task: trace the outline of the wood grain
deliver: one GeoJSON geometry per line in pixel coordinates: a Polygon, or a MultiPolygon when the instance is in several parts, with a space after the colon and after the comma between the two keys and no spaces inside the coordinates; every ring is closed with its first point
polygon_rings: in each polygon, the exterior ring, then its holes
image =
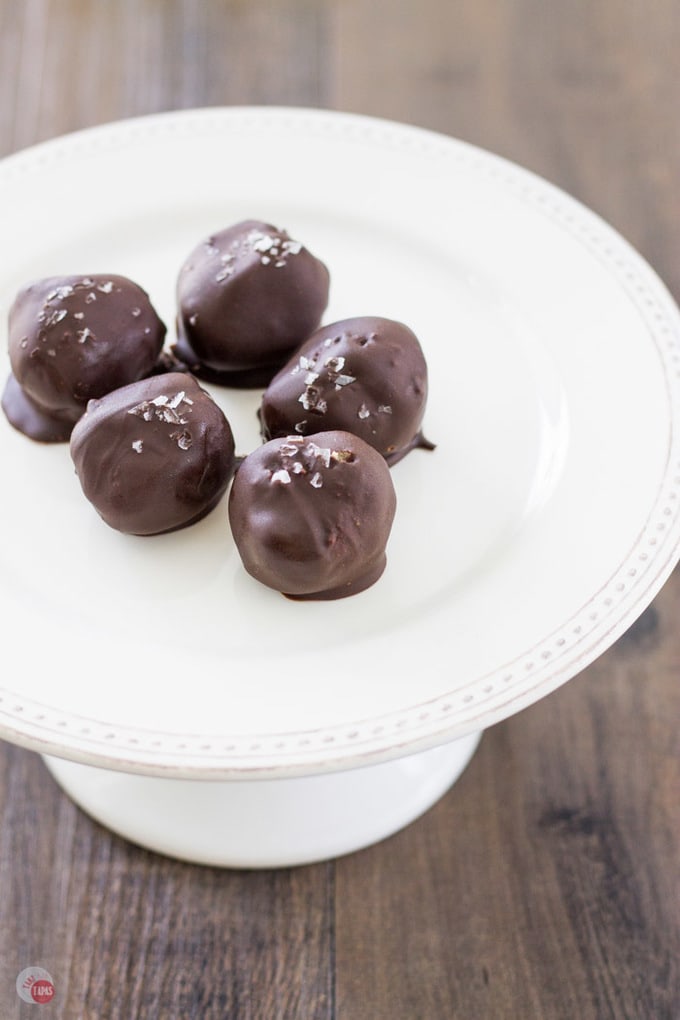
{"type": "MultiPolygon", "coordinates": [[[[677,572],[639,622],[598,662],[555,694],[488,732],[465,775],[430,813],[388,841],[336,862],[275,872],[230,872],[184,865],[131,846],[94,823],[62,796],[34,754],[0,744],[0,1014],[4,1019],[37,1015],[14,992],[15,975],[28,964],[42,964],[54,977],[58,995],[39,1015],[51,1018],[277,1020],[678,1020],[680,1013],[680,886],[676,853],[680,840],[680,687],[680,578],[677,572]]],[[[406,120],[463,137],[541,172],[603,214],[649,258],[676,295],[680,297],[680,133],[678,129],[680,26],[675,0],[576,0],[568,5],[532,0],[393,1],[388,8],[365,0],[121,0],[117,5],[88,0],[0,0],[0,154],[92,123],[166,109],[216,104],[275,103],[334,107],[406,120]]]]}

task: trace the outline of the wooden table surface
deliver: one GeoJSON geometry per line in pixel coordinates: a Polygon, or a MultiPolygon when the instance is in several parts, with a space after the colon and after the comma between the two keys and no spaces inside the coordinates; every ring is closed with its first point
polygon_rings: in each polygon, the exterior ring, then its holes
{"type": "MultiPolygon", "coordinates": [[[[334,862],[281,871],[231,872],[180,864],[127,844],[87,818],[57,789],[34,753],[0,744],[0,1017],[316,1020],[596,1020],[677,1020],[680,1016],[680,772],[679,765],[680,577],[677,572],[637,624],[599,661],[550,697],[488,731],[463,778],[426,816],[384,843],[334,862]],[[57,995],[48,1006],[23,1005],[13,987],[19,970],[39,963],[54,979],[57,995]]],[[[182,107],[252,103],[318,106],[380,115],[440,130],[498,152],[544,175],[601,213],[641,251],[680,298],[680,13],[676,0],[418,0],[269,0],[0,0],[0,155],[70,130],[126,116],[182,107]]]]}

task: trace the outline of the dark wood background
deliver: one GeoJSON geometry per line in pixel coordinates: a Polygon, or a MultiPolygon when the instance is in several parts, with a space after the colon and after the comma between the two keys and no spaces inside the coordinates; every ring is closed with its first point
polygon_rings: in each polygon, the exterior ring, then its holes
{"type": "MultiPolygon", "coordinates": [[[[0,1016],[55,1018],[333,1020],[677,1020],[680,1016],[680,772],[679,763],[680,577],[677,572],[637,625],[597,663],[554,695],[489,731],[463,778],[429,814],[387,842],[335,862],[276,872],[230,872],[179,864],[128,845],[85,817],[61,794],[32,753],[0,744],[0,1016]],[[58,992],[50,1006],[23,1006],[13,990],[17,972],[38,963],[51,972],[58,992]]],[[[202,105],[279,103],[328,107],[387,116],[454,134],[518,161],[567,189],[607,218],[646,256],[680,298],[680,11],[676,0],[392,0],[117,0],[0,0],[0,155],[72,129],[135,114],[202,105]]]]}

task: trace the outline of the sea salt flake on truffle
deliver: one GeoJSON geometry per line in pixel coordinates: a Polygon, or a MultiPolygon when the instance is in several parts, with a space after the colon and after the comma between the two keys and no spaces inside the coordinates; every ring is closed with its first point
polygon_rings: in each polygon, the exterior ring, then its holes
{"type": "Polygon", "coordinates": [[[292,474],[305,474],[306,470],[302,462],[298,461],[294,461],[291,467],[292,474]]]}
{"type": "Polygon", "coordinates": [[[113,281],[107,281],[107,282],[97,285],[97,290],[105,294],[110,294],[113,289],[113,281]]]}
{"type": "Polygon", "coordinates": [[[323,480],[321,474],[317,471],[310,480],[310,485],[317,489],[321,488],[323,484],[323,480]]]}
{"type": "Polygon", "coordinates": [[[84,313],[82,312],[74,312],[73,314],[73,318],[79,321],[84,319],[84,313]]]}
{"type": "Polygon", "coordinates": [[[51,357],[56,357],[56,351],[53,349],[48,349],[47,351],[47,355],[51,357]]]}
{"type": "Polygon", "coordinates": [[[370,412],[365,403],[362,403],[357,413],[358,418],[362,420],[366,419],[370,416],[370,412]]]}
{"type": "Polygon", "coordinates": [[[289,472],[285,469],[279,469],[272,474],[271,479],[272,482],[278,482],[282,484],[290,484],[291,478],[289,472]]]}
{"type": "Polygon", "coordinates": [[[185,398],[185,391],[179,391],[172,399],[167,406],[172,409],[176,408],[185,398]]]}
{"type": "Polygon", "coordinates": [[[149,401],[156,406],[164,406],[168,404],[170,399],[167,395],[161,394],[149,401]]]}
{"type": "Polygon", "coordinates": [[[28,343],[28,337],[22,337],[20,341],[20,346],[23,350],[27,347],[28,343]]]}
{"type": "Polygon", "coordinates": [[[85,300],[85,304],[90,304],[96,301],[96,294],[93,292],[91,292],[86,295],[85,300]]]}
{"type": "Polygon", "coordinates": [[[136,318],[140,316],[141,314],[141,309],[137,307],[136,307],[131,310],[131,312],[132,316],[136,318]]]}
{"type": "Polygon", "coordinates": [[[350,384],[356,381],[356,377],[344,374],[341,374],[336,377],[334,381],[335,385],[335,389],[338,390],[345,386],[350,384]]]}
{"type": "Polygon", "coordinates": [[[295,431],[299,433],[303,433],[305,428],[307,424],[307,420],[303,420],[295,424],[294,427],[295,431]]]}
{"type": "Polygon", "coordinates": [[[83,344],[88,340],[96,340],[96,335],[87,327],[85,327],[81,330],[77,331],[76,335],[78,340],[78,343],[83,344]]]}
{"type": "Polygon", "coordinates": [[[327,467],[329,467],[331,458],[331,452],[330,448],[321,448],[316,444],[310,441],[304,450],[310,457],[322,459],[323,464],[327,467]]]}
{"type": "Polygon", "coordinates": [[[296,374],[303,370],[307,371],[313,369],[314,362],[303,355],[301,355],[298,360],[298,364],[292,369],[291,374],[296,374]]]}
{"type": "Polygon", "coordinates": [[[389,405],[378,405],[378,413],[392,414],[392,407],[389,405]]]}
{"type": "Polygon", "coordinates": [[[56,309],[44,318],[44,324],[48,329],[62,321],[67,316],[68,312],[66,309],[56,309]]]}
{"type": "Polygon", "coordinates": [[[289,254],[293,255],[297,254],[302,250],[302,246],[301,242],[291,239],[283,243],[283,252],[285,255],[289,254]]]}
{"type": "Polygon", "coordinates": [[[179,448],[184,451],[188,450],[192,446],[193,440],[191,434],[188,430],[182,430],[184,431],[171,433],[170,438],[175,439],[179,448]]]}
{"type": "Polygon", "coordinates": [[[261,233],[262,232],[254,231],[247,235],[254,251],[267,253],[272,248],[275,243],[275,239],[270,235],[261,233]]]}
{"type": "Polygon", "coordinates": [[[345,363],[345,358],[342,356],[332,356],[326,359],[325,363],[330,373],[340,373],[344,367],[345,363]]]}
{"type": "Polygon", "coordinates": [[[55,289],[47,296],[46,301],[49,302],[55,299],[62,300],[74,293],[74,288],[70,285],[66,284],[58,287],[55,289]]]}
{"type": "Polygon", "coordinates": [[[320,391],[312,385],[308,385],[304,392],[300,396],[298,400],[303,406],[305,410],[314,411],[320,414],[324,414],[327,409],[327,402],[321,398],[320,391]]]}
{"type": "Polygon", "coordinates": [[[279,448],[280,453],[285,456],[295,456],[299,452],[300,448],[299,441],[283,443],[279,448]]]}
{"type": "Polygon", "coordinates": [[[137,453],[141,455],[143,448],[143,441],[140,439],[133,441],[131,445],[133,450],[137,453]]]}

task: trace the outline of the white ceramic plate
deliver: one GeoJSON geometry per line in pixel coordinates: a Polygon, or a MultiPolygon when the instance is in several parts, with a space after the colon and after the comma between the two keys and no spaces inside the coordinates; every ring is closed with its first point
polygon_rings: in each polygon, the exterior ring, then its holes
{"type": "MultiPolygon", "coordinates": [[[[326,321],[370,313],[404,320],[420,335],[432,376],[425,432],[438,446],[434,453],[415,451],[393,469],[399,504],[384,578],[360,596],[334,602],[296,603],[260,586],[244,573],[229,532],[225,502],[195,528],[146,540],[109,531],[81,494],[66,448],[34,444],[0,421],[2,476],[0,586],[3,655],[0,736],[39,750],[128,771],[193,777],[303,774],[389,758],[487,727],[547,694],[587,665],[627,628],[652,599],[678,559],[680,536],[680,329],[677,309],[651,269],[612,229],[562,192],[516,166],[461,142],[406,126],[321,111],[231,108],[174,113],[114,124],[52,141],[0,163],[0,219],[4,225],[0,297],[3,320],[17,287],[33,277],[64,273],[122,272],[145,286],[172,333],[175,273],[191,247],[210,232],[249,216],[284,226],[327,262],[333,281],[326,321]]],[[[232,422],[241,454],[257,446],[256,393],[212,389],[232,422]]]]}

